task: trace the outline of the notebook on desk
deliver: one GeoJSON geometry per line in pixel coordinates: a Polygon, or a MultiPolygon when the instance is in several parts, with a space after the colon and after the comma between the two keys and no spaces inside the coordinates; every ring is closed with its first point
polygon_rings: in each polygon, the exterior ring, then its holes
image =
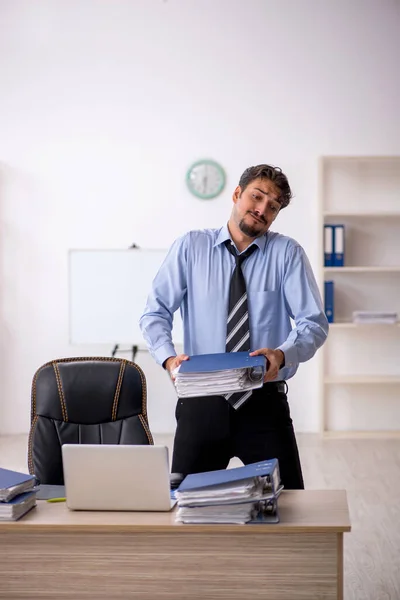
{"type": "Polygon", "coordinates": [[[121,445],[63,444],[62,453],[67,508],[74,510],[148,511],[170,511],[177,501],[171,500],[170,489],[168,450],[166,446],[132,445],[121,445]]]}

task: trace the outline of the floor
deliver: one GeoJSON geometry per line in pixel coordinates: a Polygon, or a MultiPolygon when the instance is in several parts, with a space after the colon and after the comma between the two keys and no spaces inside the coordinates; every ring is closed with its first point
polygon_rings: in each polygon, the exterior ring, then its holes
{"type": "MultiPolygon", "coordinates": [[[[334,439],[324,440],[314,434],[298,434],[298,440],[306,487],[310,489],[347,489],[353,531],[345,536],[345,600],[400,600],[400,439],[378,439],[358,440],[334,439]]],[[[13,469],[27,471],[26,456],[27,436],[0,436],[0,466],[13,469]]],[[[172,441],[171,436],[154,435],[155,443],[165,444],[171,449],[172,441]]],[[[234,458],[230,466],[239,464],[234,458]]]]}

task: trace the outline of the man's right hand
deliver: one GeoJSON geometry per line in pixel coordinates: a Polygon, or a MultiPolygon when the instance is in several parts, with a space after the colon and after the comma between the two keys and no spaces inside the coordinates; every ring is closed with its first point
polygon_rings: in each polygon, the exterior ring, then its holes
{"type": "Polygon", "coordinates": [[[181,354],[177,356],[172,356],[167,359],[164,363],[164,368],[168,371],[173,381],[175,378],[172,373],[183,361],[189,360],[189,356],[184,354],[181,354]]]}

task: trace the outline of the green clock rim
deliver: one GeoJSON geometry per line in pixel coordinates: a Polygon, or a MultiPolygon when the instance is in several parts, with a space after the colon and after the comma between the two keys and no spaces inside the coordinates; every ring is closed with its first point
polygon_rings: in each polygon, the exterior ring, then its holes
{"type": "Polygon", "coordinates": [[[203,159],[195,162],[191,164],[187,171],[186,176],[186,180],[187,186],[190,192],[197,197],[205,200],[214,198],[220,194],[223,190],[225,186],[226,182],[226,176],[225,172],[223,168],[220,164],[213,160],[209,159],[203,159]],[[190,173],[195,167],[200,165],[210,165],[216,167],[220,173],[222,177],[222,181],[218,188],[214,193],[210,194],[203,194],[193,189],[190,185],[190,173]]]}

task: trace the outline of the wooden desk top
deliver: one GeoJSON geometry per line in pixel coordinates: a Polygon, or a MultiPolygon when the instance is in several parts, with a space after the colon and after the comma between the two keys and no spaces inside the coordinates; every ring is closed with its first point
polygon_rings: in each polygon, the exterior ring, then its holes
{"type": "Polygon", "coordinates": [[[136,532],[157,533],[177,531],[199,532],[203,533],[232,532],[245,535],[251,533],[267,534],[274,533],[295,533],[304,532],[313,533],[326,532],[333,533],[347,532],[351,530],[346,493],[344,490],[309,490],[291,491],[283,491],[279,499],[280,524],[254,524],[246,526],[233,524],[183,524],[175,522],[175,509],[170,512],[122,512],[72,511],[68,510],[65,503],[49,503],[45,501],[38,501],[37,506],[17,522],[0,522],[0,532],[43,531],[67,531],[136,532]]]}

